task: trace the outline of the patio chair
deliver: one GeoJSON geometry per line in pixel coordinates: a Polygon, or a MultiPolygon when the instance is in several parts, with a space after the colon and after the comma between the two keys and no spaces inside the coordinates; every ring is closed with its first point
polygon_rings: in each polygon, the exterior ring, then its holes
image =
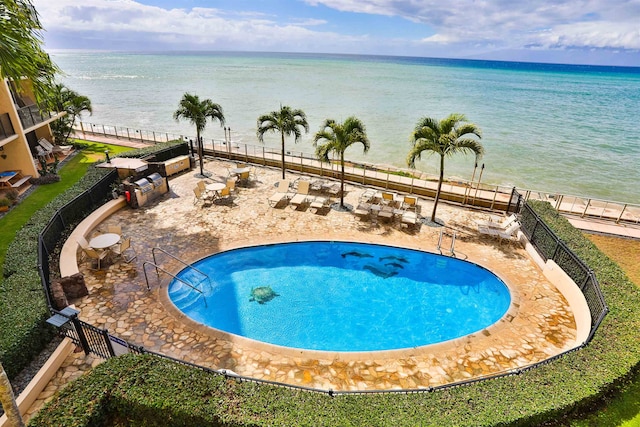
{"type": "Polygon", "coordinates": [[[117,246],[112,249],[113,253],[117,256],[120,256],[125,263],[129,263],[133,261],[133,260],[137,258],[137,254],[131,244],[131,237],[126,237],[128,238],[123,239],[121,243],[117,246]],[[133,253],[128,258],[125,253],[127,250],[133,253]]]}
{"type": "Polygon", "coordinates": [[[203,206],[211,206],[213,202],[213,197],[207,194],[203,193],[202,192],[199,187],[196,187],[193,189],[195,198],[194,199],[194,205],[200,202],[202,202],[203,206]]]}
{"type": "Polygon", "coordinates": [[[246,186],[249,184],[250,176],[250,171],[245,171],[247,172],[242,172],[242,173],[238,175],[237,183],[242,186],[246,186]]]}
{"type": "Polygon", "coordinates": [[[293,195],[289,190],[289,186],[290,184],[289,180],[280,180],[276,191],[273,195],[269,197],[268,202],[271,207],[276,207],[284,201],[288,201],[293,195]]]}
{"type": "Polygon", "coordinates": [[[296,194],[291,198],[289,202],[289,206],[296,210],[301,206],[305,205],[309,201],[309,197],[310,181],[298,181],[298,188],[296,194]]]}
{"type": "Polygon", "coordinates": [[[232,179],[227,179],[226,184],[227,188],[228,188],[230,193],[235,193],[237,192],[236,185],[236,181],[232,179]]]}
{"type": "Polygon", "coordinates": [[[108,258],[110,254],[110,250],[107,249],[99,252],[92,248],[88,247],[82,249],[88,258],[92,259],[97,261],[97,269],[100,270],[103,261],[108,258]]]}
{"type": "Polygon", "coordinates": [[[122,235],[122,230],[120,225],[116,224],[111,224],[107,226],[107,232],[110,233],[121,235],[122,235]]]}

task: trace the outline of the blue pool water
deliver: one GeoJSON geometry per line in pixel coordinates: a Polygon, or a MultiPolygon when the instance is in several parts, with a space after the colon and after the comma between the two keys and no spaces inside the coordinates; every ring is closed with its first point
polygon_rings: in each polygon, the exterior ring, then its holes
{"type": "Polygon", "coordinates": [[[380,245],[334,242],[297,242],[236,249],[207,257],[193,265],[211,277],[211,285],[192,269],[184,269],[177,277],[202,288],[204,297],[179,281],[173,280],[168,289],[169,296],[178,309],[194,320],[223,331],[276,345],[303,349],[344,352],[389,350],[415,347],[445,341],[473,333],[494,323],[505,314],[510,304],[510,294],[505,284],[491,272],[473,263],[425,252],[380,245]]]}

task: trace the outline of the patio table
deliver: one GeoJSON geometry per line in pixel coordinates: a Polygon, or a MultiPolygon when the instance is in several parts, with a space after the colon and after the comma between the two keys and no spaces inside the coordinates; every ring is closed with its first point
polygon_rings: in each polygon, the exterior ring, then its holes
{"type": "Polygon", "coordinates": [[[97,236],[91,239],[89,243],[90,247],[97,249],[105,249],[115,245],[120,241],[121,235],[114,233],[105,233],[97,236]]]}

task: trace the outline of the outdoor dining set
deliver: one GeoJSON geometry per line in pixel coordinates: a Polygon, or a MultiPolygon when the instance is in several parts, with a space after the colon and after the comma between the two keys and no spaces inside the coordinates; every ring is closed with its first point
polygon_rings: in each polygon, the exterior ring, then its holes
{"type": "Polygon", "coordinates": [[[210,182],[203,180],[198,181],[196,186],[193,190],[194,194],[194,204],[200,203],[204,207],[210,206],[216,201],[220,201],[231,200],[232,195],[237,194],[237,187],[242,186],[249,186],[252,178],[252,174],[255,175],[254,168],[243,165],[238,165],[228,169],[228,174],[225,182],[216,181],[210,182]]]}
{"type": "Polygon", "coordinates": [[[88,241],[83,237],[78,238],[78,243],[82,251],[83,258],[91,261],[95,261],[98,270],[102,268],[105,263],[112,263],[118,258],[127,263],[131,262],[138,257],[131,243],[131,237],[127,237],[123,236],[120,225],[108,225],[106,232],[101,232],[93,237],[88,241]]]}

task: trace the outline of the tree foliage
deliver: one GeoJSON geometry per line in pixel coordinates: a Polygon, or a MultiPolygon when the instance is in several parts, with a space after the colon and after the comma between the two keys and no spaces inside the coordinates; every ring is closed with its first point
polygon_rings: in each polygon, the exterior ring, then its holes
{"type": "Polygon", "coordinates": [[[55,111],[68,113],[51,124],[51,128],[54,136],[55,142],[59,144],[63,144],[67,141],[73,130],[73,126],[78,116],[85,112],[92,113],[92,105],[89,98],[80,94],[61,83],[57,83],[50,88],[48,100],[50,108],[55,111]]]}
{"type": "Polygon", "coordinates": [[[41,35],[42,27],[37,13],[30,0],[1,0],[0,5],[0,77],[19,81],[23,78],[27,78],[32,82],[36,98],[42,101],[46,96],[47,89],[51,86],[55,73],[59,71],[42,48],[43,40],[41,35]]]}
{"type": "Polygon", "coordinates": [[[342,123],[339,123],[332,119],[327,119],[314,137],[314,145],[316,148],[316,156],[322,161],[329,162],[329,153],[334,152],[340,156],[341,174],[340,208],[344,208],[344,154],[347,148],[357,143],[362,144],[364,153],[367,153],[370,147],[370,143],[366,134],[366,130],[364,125],[358,118],[351,116],[342,123]],[[319,145],[320,140],[325,142],[319,145]]]}
{"type": "Polygon", "coordinates": [[[444,175],[444,158],[450,156],[461,153],[474,153],[478,160],[484,153],[484,146],[475,138],[481,138],[481,132],[477,125],[467,122],[466,117],[461,114],[454,113],[441,120],[428,117],[421,118],[416,125],[411,137],[412,147],[407,158],[407,164],[411,167],[415,167],[415,162],[420,159],[423,152],[440,155],[440,160],[438,185],[431,218],[431,222],[436,222],[436,211],[444,175]]]}
{"type": "Polygon", "coordinates": [[[285,179],[285,135],[293,135],[296,144],[301,137],[303,129],[308,134],[309,128],[305,113],[299,109],[293,109],[288,106],[281,106],[279,111],[273,111],[267,114],[260,116],[257,120],[257,136],[260,142],[264,142],[264,134],[268,132],[279,132],[281,136],[282,164],[282,178],[285,179]]]}
{"type": "Polygon", "coordinates": [[[176,121],[183,119],[187,120],[196,127],[196,137],[198,148],[198,152],[200,167],[200,174],[204,175],[203,164],[203,145],[201,135],[205,128],[208,120],[219,121],[221,127],[225,125],[225,119],[222,107],[209,99],[201,99],[196,95],[185,93],[180,101],[178,110],[175,111],[173,116],[176,121]]]}

